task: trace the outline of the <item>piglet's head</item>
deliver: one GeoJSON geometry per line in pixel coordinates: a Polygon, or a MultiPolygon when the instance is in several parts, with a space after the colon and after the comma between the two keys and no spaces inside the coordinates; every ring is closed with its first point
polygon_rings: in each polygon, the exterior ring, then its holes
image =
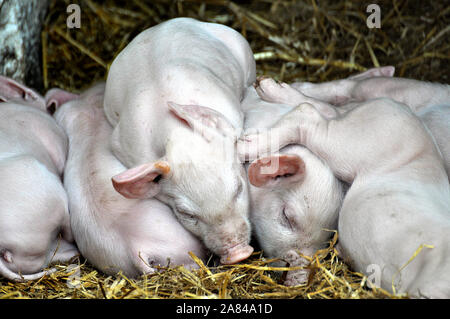
{"type": "MultiPolygon", "coordinates": [[[[342,192],[340,184],[331,171],[323,162],[305,148],[296,144],[283,148],[280,153],[276,153],[254,160],[248,167],[248,176],[250,183],[251,212],[250,219],[256,238],[265,254],[272,258],[280,258],[291,266],[307,266],[307,260],[300,255],[312,256],[317,249],[323,248],[331,234],[329,230],[336,229],[338,213],[342,198],[342,192]]],[[[286,284],[293,285],[300,284],[308,278],[307,271],[288,272],[286,284]]]]}
{"type": "Polygon", "coordinates": [[[246,258],[252,253],[253,248],[248,245],[250,238],[250,225],[248,219],[248,186],[244,168],[237,156],[236,146],[237,136],[234,128],[224,116],[211,108],[195,105],[181,105],[170,102],[168,106],[172,116],[181,124],[169,134],[165,156],[157,161],[140,165],[115,176],[112,179],[115,189],[127,198],[144,198],[155,197],[171,206],[177,218],[185,228],[201,239],[209,249],[221,257],[222,263],[234,263],[246,258]]]}
{"type": "Polygon", "coordinates": [[[0,164],[0,182],[2,189],[2,193],[0,197],[0,275],[12,280],[20,281],[37,279],[48,273],[57,269],[43,270],[53,262],[66,262],[79,253],[75,246],[70,226],[67,195],[58,176],[48,171],[46,167],[32,157],[24,156],[2,160],[0,164]]]}

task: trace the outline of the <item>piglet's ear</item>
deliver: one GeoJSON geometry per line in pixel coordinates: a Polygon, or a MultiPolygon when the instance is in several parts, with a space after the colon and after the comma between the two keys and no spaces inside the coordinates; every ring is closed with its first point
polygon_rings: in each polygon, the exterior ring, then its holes
{"type": "Polygon", "coordinates": [[[79,96],[80,95],[76,94],[57,88],[52,88],[46,93],[45,98],[46,108],[48,112],[52,114],[62,105],[67,102],[78,98],[79,96]]]}
{"type": "Polygon", "coordinates": [[[384,67],[372,68],[366,71],[349,77],[348,79],[357,80],[363,80],[368,78],[377,77],[393,77],[393,76],[395,72],[395,67],[393,66],[382,66],[384,67]]]}
{"type": "Polygon", "coordinates": [[[303,180],[305,176],[305,163],[298,155],[278,154],[276,155],[272,155],[260,158],[251,163],[248,169],[248,177],[251,184],[256,187],[269,188],[276,186],[287,185],[295,182],[299,182],[303,180]]]}
{"type": "Polygon", "coordinates": [[[166,175],[170,172],[170,167],[168,163],[164,161],[158,161],[154,163],[148,163],[140,165],[127,170],[113,177],[112,180],[113,187],[121,194],[125,197],[129,198],[142,199],[153,197],[160,192],[160,187],[158,183],[158,180],[166,175]]]}
{"type": "Polygon", "coordinates": [[[235,137],[233,134],[235,133],[234,128],[232,125],[224,115],[208,107],[196,105],[182,105],[172,102],[168,102],[169,109],[181,120],[188,124],[193,129],[198,132],[208,140],[212,138],[211,134],[217,133],[223,136],[235,137]]]}
{"type": "Polygon", "coordinates": [[[5,102],[14,100],[15,101],[21,101],[19,100],[25,101],[41,108],[45,107],[44,106],[44,101],[41,95],[29,88],[24,85],[19,83],[12,79],[4,76],[0,76],[0,102],[5,102]]]}

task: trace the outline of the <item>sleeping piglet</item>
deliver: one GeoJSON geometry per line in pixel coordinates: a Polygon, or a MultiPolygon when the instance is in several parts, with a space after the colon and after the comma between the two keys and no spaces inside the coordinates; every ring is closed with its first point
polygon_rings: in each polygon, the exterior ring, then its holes
{"type": "MultiPolygon", "coordinates": [[[[343,196],[342,186],[329,167],[319,158],[302,145],[290,145],[257,159],[247,165],[250,200],[250,219],[255,236],[265,255],[271,258],[279,258],[285,261],[292,267],[305,266],[310,262],[300,255],[311,256],[318,250],[324,248],[333,231],[337,229],[339,211],[343,196]]],[[[263,101],[258,95],[255,89],[252,85],[247,90],[242,106],[245,113],[245,130],[270,128],[285,114],[292,110],[292,106],[263,101]]],[[[289,285],[295,285],[307,283],[310,271],[306,269],[288,270],[284,284],[289,285]]]]}
{"type": "Polygon", "coordinates": [[[394,66],[385,66],[368,70],[344,79],[321,83],[313,83],[303,82],[293,83],[292,87],[296,89],[305,97],[309,97],[338,106],[337,111],[341,113],[348,111],[360,102],[379,97],[387,97],[404,104],[420,117],[432,135],[443,157],[446,171],[450,179],[450,86],[445,84],[425,82],[412,79],[393,77],[395,70],[394,66]]]}
{"type": "Polygon", "coordinates": [[[243,127],[243,114],[239,106],[246,88],[255,81],[255,63],[249,44],[238,32],[224,25],[202,22],[187,18],[176,18],[147,29],[134,38],[114,60],[108,74],[105,91],[104,108],[108,120],[114,129],[111,139],[112,151],[128,169],[117,173],[112,179],[115,189],[127,198],[157,198],[170,206],[183,226],[201,239],[210,250],[221,257],[221,263],[232,264],[247,258],[254,250],[249,244],[251,231],[248,219],[248,186],[244,168],[237,156],[236,141],[243,127]]]}
{"type": "Polygon", "coordinates": [[[66,131],[69,138],[69,151],[64,176],[64,184],[68,193],[73,233],[80,251],[89,262],[102,271],[108,274],[115,274],[121,269],[126,276],[134,277],[155,271],[157,266],[183,265],[189,268],[197,267],[187,252],[191,251],[201,259],[205,259],[206,251],[202,243],[183,227],[177,220],[168,206],[155,199],[127,199],[116,192],[111,183],[111,177],[125,169],[118,159],[112,154],[109,141],[112,133],[112,128],[104,116],[103,107],[104,84],[97,84],[77,97],[67,98],[67,93],[61,90],[54,90],[49,97],[58,109],[54,115],[57,121],[66,131]],[[59,107],[60,101],[67,102],[59,107]]]}
{"type": "Polygon", "coordinates": [[[37,279],[57,269],[44,270],[51,262],[64,262],[79,254],[74,244],[70,227],[67,197],[61,179],[67,152],[67,138],[64,132],[47,112],[44,98],[34,91],[11,79],[0,76],[0,271],[0,275],[12,280],[20,281],[37,279]]]}
{"type": "MultiPolygon", "coordinates": [[[[356,103],[348,112],[341,114],[330,104],[320,100],[317,104],[308,96],[308,103],[303,103],[304,95],[286,83],[279,83],[267,78],[259,82],[258,93],[263,99],[281,103],[288,97],[294,108],[270,128],[279,137],[278,148],[297,143],[305,146],[327,163],[337,177],[351,185],[344,199],[339,215],[338,227],[340,252],[355,270],[367,274],[376,275],[375,284],[387,290],[399,292],[406,292],[415,297],[450,298],[450,185],[439,150],[424,124],[404,103],[387,98],[375,98],[356,103]]],[[[252,158],[272,150],[265,134],[244,134],[238,148],[243,151],[242,156],[252,158]]]]}

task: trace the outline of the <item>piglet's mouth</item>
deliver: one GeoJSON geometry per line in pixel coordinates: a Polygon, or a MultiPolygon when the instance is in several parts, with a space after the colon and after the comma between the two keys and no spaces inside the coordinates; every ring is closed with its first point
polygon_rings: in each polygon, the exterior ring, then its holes
{"type": "Polygon", "coordinates": [[[254,250],[251,246],[247,244],[242,244],[244,245],[238,245],[231,248],[224,254],[221,256],[220,261],[223,264],[234,264],[246,259],[252,254],[254,250]]]}

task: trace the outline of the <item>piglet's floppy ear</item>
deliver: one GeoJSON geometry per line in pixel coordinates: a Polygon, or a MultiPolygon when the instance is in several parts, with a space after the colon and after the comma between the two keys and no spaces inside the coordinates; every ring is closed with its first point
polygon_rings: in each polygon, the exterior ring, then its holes
{"type": "Polygon", "coordinates": [[[186,122],[190,127],[198,132],[208,140],[211,140],[213,132],[219,133],[223,136],[229,136],[234,137],[234,128],[224,115],[208,107],[196,105],[182,105],[172,102],[168,102],[169,109],[180,119],[186,122]]]}
{"type": "Polygon", "coordinates": [[[12,79],[4,76],[0,76],[0,102],[4,102],[13,100],[15,101],[19,101],[21,100],[29,102],[43,109],[45,105],[44,101],[41,95],[29,88],[24,85],[19,83],[12,79]]]}
{"type": "Polygon", "coordinates": [[[112,180],[113,187],[121,194],[125,197],[129,198],[142,199],[153,197],[160,192],[160,187],[157,182],[162,176],[167,175],[170,171],[170,167],[168,163],[164,161],[158,161],[154,163],[148,163],[137,166],[127,170],[113,177],[112,180]]]}
{"type": "Polygon", "coordinates": [[[60,106],[67,102],[78,98],[79,96],[80,95],[76,94],[57,88],[52,88],[46,93],[45,97],[46,109],[47,109],[49,113],[53,114],[60,106]]]}
{"type": "Polygon", "coordinates": [[[279,154],[260,158],[251,163],[248,169],[248,177],[251,184],[256,187],[268,188],[296,182],[303,180],[305,175],[305,163],[298,155],[279,154]]]}

